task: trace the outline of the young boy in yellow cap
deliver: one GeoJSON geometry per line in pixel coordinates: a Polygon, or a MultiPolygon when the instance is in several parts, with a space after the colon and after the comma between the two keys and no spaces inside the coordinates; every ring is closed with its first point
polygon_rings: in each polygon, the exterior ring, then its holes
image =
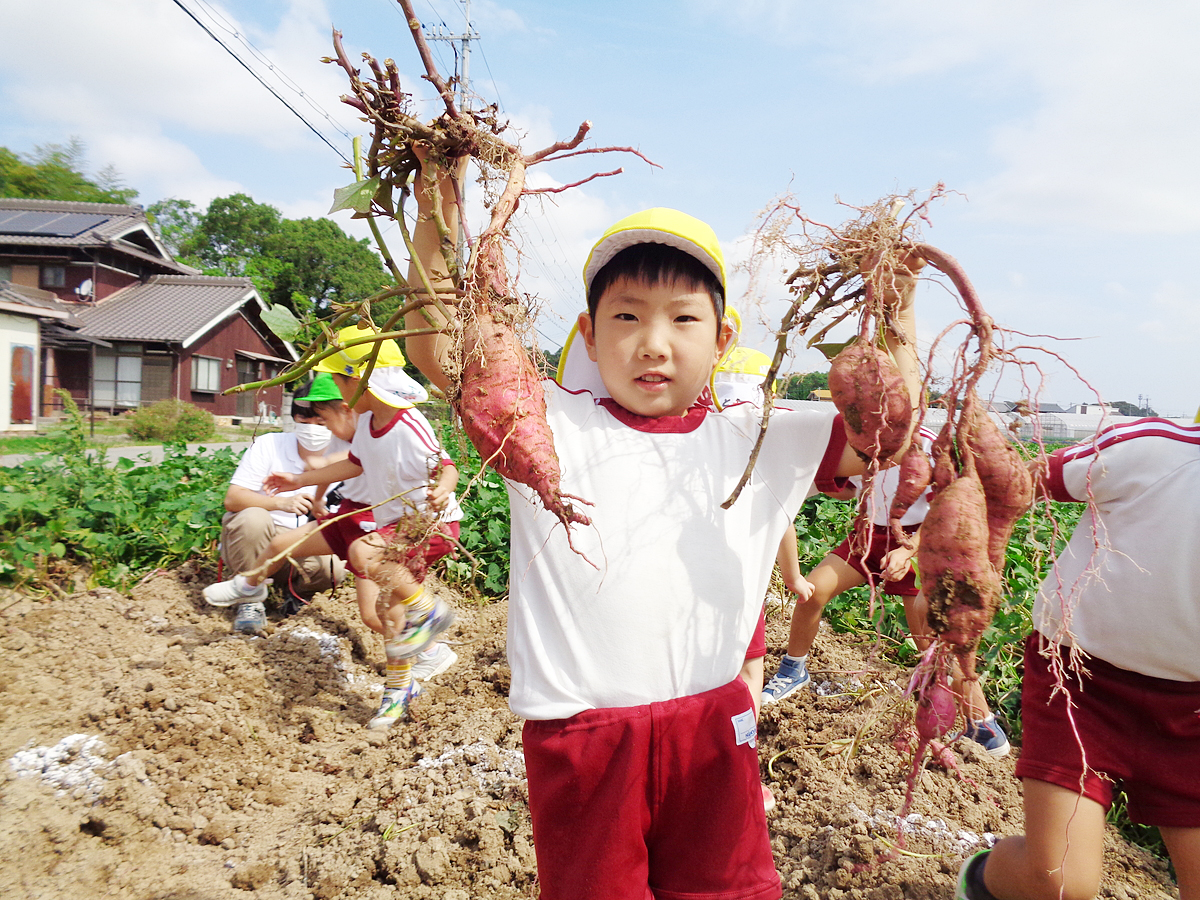
{"type": "MultiPolygon", "coordinates": [[[[746,465],[758,431],[758,412],[748,404],[717,414],[710,404],[709,380],[732,335],[724,316],[724,262],[716,237],[706,224],[675,210],[654,209],[626,218],[609,229],[595,245],[583,270],[589,308],[578,316],[578,338],[594,371],[588,386],[544,381],[549,420],[562,470],[562,491],[588,500],[592,525],[566,531],[524,484],[508,483],[512,516],[508,654],[512,672],[510,707],[527,721],[522,734],[542,898],[779,898],[782,889],[772,859],[759,779],[753,699],[738,674],[756,626],[775,550],[819,470],[847,476],[863,470],[831,408],[789,412],[772,420],[750,486],[729,510],[721,509],[746,465]]],[[[419,368],[439,387],[447,388],[448,337],[433,335],[408,338],[407,350],[419,368]]],[[[416,238],[419,258],[436,279],[446,277],[427,198],[421,196],[416,238]]],[[[910,278],[904,276],[897,301],[900,327],[915,336],[910,278]]],[[[892,347],[914,396],[919,386],[912,345],[892,347]]],[[[441,186],[447,225],[456,227],[453,187],[441,186]]],[[[428,327],[420,314],[410,317],[409,327],[428,327]]]]}
{"type": "MultiPolygon", "coordinates": [[[[317,473],[273,473],[266,481],[267,489],[291,490],[304,485],[338,481],[362,476],[372,505],[375,529],[352,538],[345,550],[351,572],[379,584],[378,614],[384,628],[387,676],[380,708],[367,727],[384,729],[405,718],[413,692],[412,659],[435,642],[437,636],[452,624],[455,613],[444,601],[425,592],[422,586],[425,565],[453,549],[448,538],[457,538],[461,512],[453,493],[459,476],[456,468],[444,451],[431,425],[402,393],[411,390],[411,379],[403,372],[404,358],[394,341],[380,341],[375,365],[353,410],[359,414],[348,459],[326,466],[317,473]],[[394,545],[402,546],[403,559],[388,550],[394,545]],[[433,529],[423,523],[431,516],[438,521],[433,529]]],[[[338,339],[343,349],[318,363],[316,370],[330,373],[346,405],[352,402],[364,377],[373,343],[371,330],[354,325],[339,332],[338,339]]],[[[333,543],[340,531],[324,537],[338,553],[341,548],[333,543]]]]}

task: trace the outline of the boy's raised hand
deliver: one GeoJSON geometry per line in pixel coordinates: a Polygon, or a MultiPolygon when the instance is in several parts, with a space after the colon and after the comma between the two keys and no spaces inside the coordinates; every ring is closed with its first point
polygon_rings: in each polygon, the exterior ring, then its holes
{"type": "Polygon", "coordinates": [[[266,493],[273,495],[280,492],[295,490],[302,486],[299,482],[298,476],[292,473],[282,472],[273,472],[263,481],[263,488],[266,493]]]}

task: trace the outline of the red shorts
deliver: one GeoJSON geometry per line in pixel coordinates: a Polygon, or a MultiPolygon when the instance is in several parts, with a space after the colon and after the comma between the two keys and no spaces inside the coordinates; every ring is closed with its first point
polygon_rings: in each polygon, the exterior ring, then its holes
{"type": "MultiPolygon", "coordinates": [[[[449,539],[458,540],[460,533],[460,523],[455,521],[439,523],[436,531],[422,545],[426,564],[430,565],[453,552],[456,545],[449,539]]],[[[396,523],[392,523],[368,533],[360,533],[355,538],[360,538],[370,534],[379,535],[384,542],[390,542],[396,537],[396,523]]],[[[368,578],[366,574],[355,570],[354,566],[346,559],[348,568],[357,578],[368,578]]],[[[416,549],[409,556],[415,555],[416,549]]]]}
{"type": "Polygon", "coordinates": [[[323,525],[320,534],[324,537],[332,552],[341,559],[348,562],[348,548],[353,541],[373,531],[374,518],[372,509],[367,505],[343,499],[337,510],[319,518],[318,522],[323,525]],[[370,523],[372,527],[364,530],[359,523],[370,523]],[[337,518],[347,513],[351,513],[343,518],[337,518]]]}
{"type": "MultiPolygon", "coordinates": [[[[843,560],[862,575],[869,583],[878,584],[882,578],[881,565],[886,554],[897,547],[888,526],[873,525],[866,557],[851,554],[852,534],[830,552],[843,560]]],[[[882,583],[882,592],[895,596],[916,596],[919,592],[915,569],[911,567],[900,581],[887,581],[882,583]]],[[[906,526],[904,530],[910,534],[916,531],[919,526],[906,526]]]]}
{"type": "Polygon", "coordinates": [[[644,706],[588,710],[568,719],[527,721],[522,732],[541,900],[698,900],[704,896],[729,900],[774,900],[783,894],[771,852],[761,792],[757,751],[753,740],[754,708],[745,682],[738,678],[726,686],[697,695],[644,706]]]}
{"type": "Polygon", "coordinates": [[[1123,787],[1128,797],[1127,811],[1132,822],[1157,826],[1200,827],[1200,767],[1196,763],[1200,748],[1200,683],[1164,680],[1121,669],[1095,657],[1087,660],[1084,679],[1068,672],[1066,682],[1074,708],[1071,723],[1062,691],[1051,697],[1055,682],[1046,659],[1037,651],[1044,641],[1036,631],[1026,641],[1022,701],[1023,745],[1015,776],[1039,780],[1076,792],[1110,808],[1116,783],[1123,787]]]}

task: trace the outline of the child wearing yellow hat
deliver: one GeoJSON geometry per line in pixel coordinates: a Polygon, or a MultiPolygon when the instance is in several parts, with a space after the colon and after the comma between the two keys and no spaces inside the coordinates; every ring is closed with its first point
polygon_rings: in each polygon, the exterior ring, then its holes
{"type": "MultiPolygon", "coordinates": [[[[424,591],[422,584],[427,563],[451,551],[462,513],[453,495],[459,472],[442,447],[434,429],[406,395],[412,397],[413,380],[403,372],[404,358],[394,340],[372,341],[373,332],[362,326],[353,326],[338,333],[339,350],[314,366],[318,371],[330,373],[343,401],[359,414],[348,458],[312,474],[275,473],[266,480],[268,489],[289,490],[299,486],[363,477],[373,509],[375,529],[352,539],[345,548],[350,570],[357,576],[369,578],[379,586],[378,614],[384,628],[388,673],[379,710],[369,723],[369,728],[388,728],[405,717],[414,691],[411,671],[412,659],[432,645],[440,634],[454,622],[454,612],[445,601],[424,591]],[[380,344],[373,368],[367,374],[373,343],[380,344]],[[398,545],[403,548],[399,557],[388,549],[398,545]],[[365,377],[367,386],[354,401],[365,377]]],[[[333,532],[328,537],[332,546],[339,532],[333,532]]]]}
{"type": "MultiPolygon", "coordinates": [[[[590,500],[591,525],[566,529],[526,485],[508,482],[512,520],[508,652],[512,673],[510,707],[527,720],[522,737],[542,900],[621,897],[774,899],[783,892],[772,859],[759,777],[753,698],[738,674],[757,623],[775,551],[818,471],[846,476],[863,469],[830,405],[776,416],[759,454],[753,480],[736,504],[721,508],[747,463],[758,433],[758,413],[748,404],[717,412],[711,402],[710,376],[733,338],[725,313],[725,265],[713,229],[680,211],[658,208],[628,216],[609,229],[594,246],[583,271],[588,308],[576,320],[581,379],[542,382],[565,493],[590,500]]],[[[406,349],[422,372],[438,387],[448,387],[449,338],[443,334],[409,337],[406,349]]],[[[427,196],[421,196],[415,241],[427,272],[444,272],[427,196]]],[[[911,344],[893,346],[914,397],[920,385],[911,344]]],[[[910,280],[895,314],[907,332],[914,335],[910,280]]],[[[446,227],[457,227],[453,185],[441,186],[446,227]]],[[[409,328],[429,328],[418,313],[408,320],[409,328]]]]}

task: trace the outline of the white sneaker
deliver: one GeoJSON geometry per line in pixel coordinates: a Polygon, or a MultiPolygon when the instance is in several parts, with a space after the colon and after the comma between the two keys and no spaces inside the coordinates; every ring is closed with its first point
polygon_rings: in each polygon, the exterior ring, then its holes
{"type": "Polygon", "coordinates": [[[259,602],[240,603],[237,608],[233,629],[235,632],[249,634],[263,634],[267,626],[267,618],[264,605],[259,602]]]}
{"type": "Polygon", "coordinates": [[[421,681],[427,681],[443,673],[459,659],[457,653],[444,643],[436,642],[413,658],[412,670],[412,678],[421,681]]]}
{"type": "Polygon", "coordinates": [[[240,574],[229,580],[215,583],[203,589],[202,594],[209,605],[217,607],[227,607],[237,604],[256,602],[261,603],[265,601],[267,597],[269,581],[265,580],[256,587],[250,586],[240,574]]]}

